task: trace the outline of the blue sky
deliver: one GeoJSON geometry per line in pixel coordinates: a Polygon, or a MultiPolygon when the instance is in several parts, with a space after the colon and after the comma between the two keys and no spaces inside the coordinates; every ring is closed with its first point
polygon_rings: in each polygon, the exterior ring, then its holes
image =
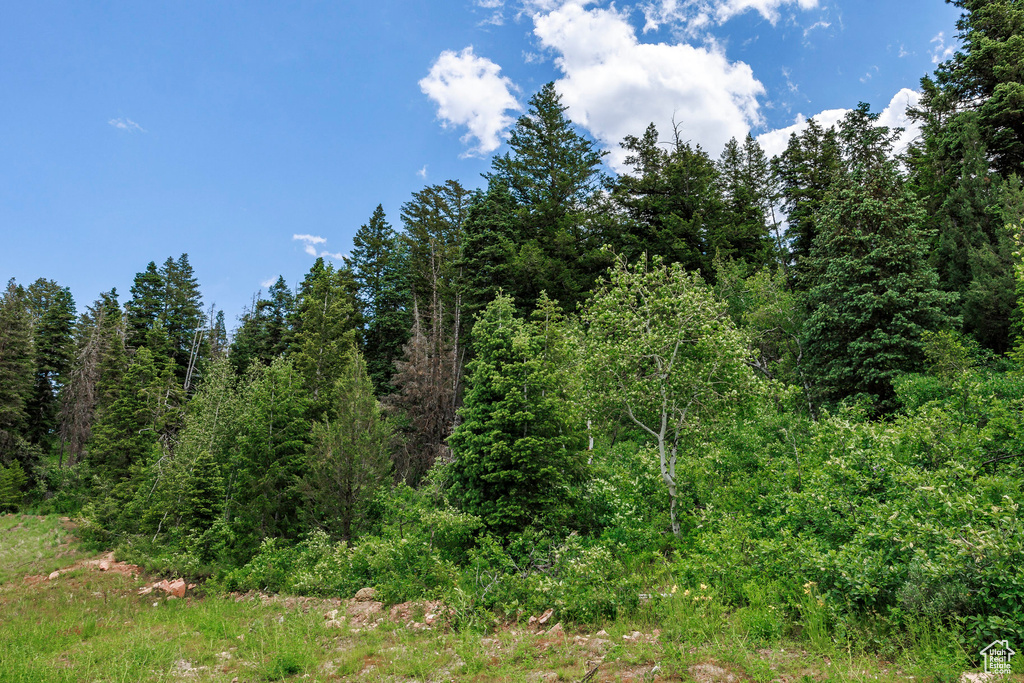
{"type": "Polygon", "coordinates": [[[293,284],[310,268],[314,253],[345,254],[355,232],[379,202],[397,227],[401,204],[424,185],[452,178],[477,187],[492,154],[504,152],[503,135],[539,86],[554,79],[575,122],[613,153],[607,158],[614,169],[618,139],[655,121],[664,134],[674,117],[687,137],[717,157],[725,139],[751,131],[772,151],[803,118],[818,115],[828,123],[863,100],[895,125],[918,83],[955,46],[956,9],[938,0],[658,0],[610,3],[575,0],[467,0],[439,3],[380,0],[376,2],[52,2],[6,3],[0,35],[0,277],[26,284],[41,276],[71,287],[80,308],[113,286],[126,298],[133,276],[150,262],[188,252],[206,298],[234,320],[255,292],[280,273],[293,284]]]}

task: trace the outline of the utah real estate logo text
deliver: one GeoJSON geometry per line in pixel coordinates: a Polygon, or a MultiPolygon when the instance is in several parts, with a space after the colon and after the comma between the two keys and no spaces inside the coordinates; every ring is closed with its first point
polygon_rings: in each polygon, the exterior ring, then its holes
{"type": "Polygon", "coordinates": [[[1007,640],[998,640],[993,642],[979,652],[985,660],[984,669],[985,673],[998,674],[1011,674],[1011,659],[1015,653],[1010,647],[1007,640]]]}

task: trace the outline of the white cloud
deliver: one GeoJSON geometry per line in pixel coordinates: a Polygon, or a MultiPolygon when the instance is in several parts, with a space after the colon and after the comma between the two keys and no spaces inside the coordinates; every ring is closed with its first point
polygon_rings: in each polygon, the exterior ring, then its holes
{"type": "Polygon", "coordinates": [[[271,277],[260,282],[261,288],[268,288],[275,284],[278,278],[275,277],[271,277]]]}
{"type": "Polygon", "coordinates": [[[792,75],[791,70],[787,67],[781,67],[781,73],[785,79],[788,90],[792,93],[795,94],[799,92],[799,87],[792,79],[792,75]]]}
{"type": "Polygon", "coordinates": [[[806,39],[813,30],[820,29],[826,29],[831,27],[831,23],[827,21],[822,20],[816,22],[810,26],[806,28],[803,32],[803,37],[806,39]]]}
{"type": "Polygon", "coordinates": [[[944,32],[940,31],[936,36],[931,39],[930,43],[935,45],[931,52],[933,64],[938,64],[952,58],[955,53],[955,46],[946,46],[944,32]]]}
{"type": "Polygon", "coordinates": [[[685,32],[691,35],[698,33],[713,24],[721,24],[736,16],[752,10],[757,12],[774,26],[780,18],[780,7],[796,4],[800,9],[809,10],[818,7],[818,0],[652,0],[642,6],[646,22],[643,31],[659,30],[664,23],[682,26],[685,32]]]}
{"type": "Polygon", "coordinates": [[[121,117],[108,120],[108,124],[116,129],[131,132],[147,132],[139,124],[130,119],[125,117],[121,117]]]}
{"type": "Polygon", "coordinates": [[[920,103],[921,93],[909,88],[904,88],[897,92],[883,111],[879,115],[878,124],[893,128],[903,128],[904,130],[896,142],[896,153],[902,153],[921,133],[921,124],[909,119],[906,112],[909,107],[915,107],[920,103]]]}
{"type": "Polygon", "coordinates": [[[424,165],[421,169],[416,172],[417,176],[418,176],[423,179],[426,179],[427,175],[427,165],[424,165]]]}
{"type": "Polygon", "coordinates": [[[342,253],[334,253],[324,250],[318,250],[316,245],[322,245],[326,244],[327,240],[320,236],[305,234],[293,234],[293,240],[299,241],[303,243],[305,253],[314,257],[324,257],[336,260],[346,259],[346,255],[342,253]]]}
{"type": "Polygon", "coordinates": [[[715,156],[730,137],[744,137],[751,126],[760,124],[758,97],[766,91],[744,62],[729,62],[718,46],[695,47],[688,44],[640,43],[625,10],[586,8],[578,2],[568,2],[552,12],[534,15],[534,32],[542,46],[556,53],[556,65],[565,76],[555,83],[572,120],[584,127],[610,151],[609,164],[618,171],[623,167],[625,155],[617,144],[628,134],[639,135],[653,121],[664,136],[671,133],[673,119],[681,124],[680,131],[684,138],[701,145],[715,156]]]}
{"type": "Polygon", "coordinates": [[[500,75],[501,67],[487,58],[476,56],[471,45],[460,52],[444,51],[433,64],[428,75],[419,82],[422,92],[437,104],[439,117],[445,127],[465,127],[469,130],[460,140],[467,145],[476,140],[463,156],[482,155],[495,151],[500,144],[504,132],[515,120],[505,112],[522,109],[512,92],[518,89],[509,78],[500,75]]]}
{"type": "MultiPolygon", "coordinates": [[[[896,142],[894,152],[899,153],[905,151],[907,147],[920,133],[920,125],[907,117],[906,112],[908,107],[917,105],[922,94],[909,88],[903,88],[892,98],[886,107],[879,115],[877,123],[890,128],[903,128],[904,130],[896,142]]],[[[780,155],[786,148],[790,135],[794,133],[798,135],[806,128],[808,119],[802,114],[798,114],[795,123],[787,127],[767,132],[756,137],[768,157],[780,155]]],[[[825,128],[831,127],[840,121],[850,109],[831,109],[821,112],[813,117],[818,124],[825,128]]]]}

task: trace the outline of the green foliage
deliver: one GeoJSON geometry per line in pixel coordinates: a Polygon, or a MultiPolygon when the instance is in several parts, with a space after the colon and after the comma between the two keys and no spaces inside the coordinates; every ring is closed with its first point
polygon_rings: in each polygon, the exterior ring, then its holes
{"type": "Polygon", "coordinates": [[[34,443],[51,447],[57,432],[60,405],[59,392],[68,379],[74,353],[73,334],[75,315],[74,302],[69,288],[59,286],[55,281],[40,279],[31,284],[25,291],[28,310],[33,319],[34,375],[34,385],[31,397],[26,404],[27,420],[27,437],[34,443]]]}
{"type": "Polygon", "coordinates": [[[301,490],[308,503],[305,514],[312,524],[348,541],[371,522],[368,507],[378,491],[390,477],[391,469],[390,453],[393,443],[394,430],[389,420],[384,416],[374,395],[366,364],[357,349],[352,353],[350,365],[338,380],[335,389],[337,404],[333,411],[334,417],[325,422],[314,423],[302,476],[301,490]]]}
{"type": "Polygon", "coordinates": [[[296,370],[302,375],[309,400],[310,418],[321,419],[329,415],[334,403],[333,386],[350,360],[358,322],[354,300],[355,283],[348,267],[338,269],[318,258],[304,280],[299,292],[295,320],[296,333],[291,351],[296,370]]]}
{"type": "Polygon", "coordinates": [[[268,365],[273,359],[284,355],[289,346],[291,331],[290,324],[295,312],[295,298],[284,279],[280,275],[268,291],[268,299],[258,298],[242,316],[242,323],[232,339],[230,358],[236,373],[242,376],[254,360],[268,365]]]}
{"type": "Polygon", "coordinates": [[[0,464],[0,512],[9,512],[16,511],[22,503],[27,477],[19,462],[14,460],[7,468],[0,464]]]}
{"type": "Polygon", "coordinates": [[[191,388],[192,375],[199,360],[207,355],[208,347],[200,334],[203,321],[202,300],[198,282],[186,253],[182,253],[176,261],[169,256],[158,271],[163,283],[161,321],[169,338],[176,375],[187,391],[191,388]]]}
{"type": "Polygon", "coordinates": [[[892,409],[892,382],[899,374],[920,370],[923,360],[921,335],[926,331],[938,331],[956,322],[946,313],[954,297],[939,290],[936,273],[927,263],[927,232],[922,226],[923,216],[918,202],[901,180],[894,162],[887,156],[891,143],[887,130],[873,125],[876,117],[862,107],[846,115],[840,128],[847,171],[845,178],[827,196],[817,215],[818,231],[810,257],[805,261],[804,280],[808,287],[807,303],[810,313],[805,330],[807,352],[820,390],[832,401],[863,394],[883,409],[892,409]]]}
{"type": "Polygon", "coordinates": [[[840,156],[839,143],[834,128],[824,128],[812,118],[802,133],[791,135],[787,148],[782,155],[773,159],[772,165],[782,187],[782,205],[786,213],[788,223],[786,238],[790,245],[791,258],[795,261],[798,269],[802,269],[802,261],[809,256],[819,229],[817,215],[823,205],[826,195],[840,176],[840,156]]]}
{"type": "Polygon", "coordinates": [[[127,479],[135,464],[144,463],[145,458],[157,448],[159,435],[164,431],[167,421],[174,419],[173,391],[167,389],[176,386],[170,378],[171,368],[159,369],[149,349],[144,347],[137,351],[124,376],[125,387],[110,404],[102,409],[90,442],[88,459],[94,471],[112,483],[127,479]]]}
{"type": "Polygon", "coordinates": [[[368,223],[361,226],[354,237],[351,261],[354,277],[359,289],[365,323],[362,339],[362,346],[369,374],[378,392],[391,393],[391,376],[395,373],[394,362],[401,357],[402,346],[410,326],[410,308],[411,296],[408,279],[408,250],[406,242],[401,240],[387,221],[382,206],[378,205],[368,223]]]}
{"type": "Polygon", "coordinates": [[[725,208],[719,187],[721,180],[717,167],[705,151],[681,140],[677,135],[672,149],[668,152],[660,146],[656,128],[651,124],[641,138],[628,135],[622,145],[629,154],[626,160],[633,173],[620,175],[611,185],[612,199],[622,222],[607,241],[629,262],[658,256],[667,264],[680,264],[684,270],[701,270],[706,277],[711,277],[710,261],[720,247],[730,252],[740,245],[727,234],[725,208]]]}
{"type": "Polygon", "coordinates": [[[0,464],[10,463],[19,449],[19,441],[23,440],[27,422],[26,405],[32,393],[34,351],[32,341],[31,319],[26,305],[24,288],[17,285],[12,278],[0,298],[0,464]]]}
{"type": "Polygon", "coordinates": [[[555,304],[543,297],[531,323],[518,319],[512,298],[501,293],[482,313],[472,331],[477,357],[470,363],[466,394],[460,414],[462,420],[449,440],[455,461],[447,469],[451,494],[461,510],[480,516],[490,530],[503,534],[517,532],[530,525],[551,528],[561,526],[565,517],[570,484],[582,475],[580,423],[574,412],[568,388],[565,344],[560,312],[555,304]]]}
{"type": "Polygon", "coordinates": [[[125,320],[127,343],[130,347],[137,348],[145,344],[147,332],[164,313],[165,280],[154,262],[150,261],[145,271],[136,274],[130,291],[131,297],[125,305],[125,320]]]}
{"type": "Polygon", "coordinates": [[[596,406],[622,414],[657,446],[662,476],[670,495],[673,533],[680,534],[676,510],[679,496],[676,473],[678,455],[700,442],[700,434],[748,399],[755,380],[744,363],[749,353],[725,309],[697,274],[686,273],[679,263],[665,266],[656,258],[649,267],[644,260],[632,267],[620,260],[610,272],[608,281],[595,295],[582,317],[586,329],[585,354],[589,388],[596,406]]]}
{"type": "MultiPolygon", "coordinates": [[[[601,165],[603,154],[594,142],[578,133],[565,114],[568,107],[562,103],[553,83],[547,83],[529,100],[527,112],[516,121],[508,140],[510,151],[492,158],[492,172],[486,175],[490,186],[507,188],[516,205],[512,231],[504,231],[504,215],[495,227],[513,242],[507,252],[509,273],[514,275],[515,288],[506,292],[521,307],[532,306],[543,290],[571,311],[584,298],[604,264],[598,253],[599,242],[588,228],[593,211],[594,195],[602,180],[601,165]]],[[[469,252],[466,257],[472,260],[477,256],[469,252]]],[[[499,280],[495,285],[506,284],[499,280]]]]}
{"type": "Polygon", "coordinates": [[[950,60],[940,65],[937,71],[938,80],[958,102],[970,105],[963,108],[977,112],[984,138],[996,168],[1007,175],[1020,169],[1024,159],[1024,69],[1024,42],[1020,39],[1024,31],[1024,11],[1015,0],[956,0],[952,3],[965,10],[957,24],[962,47],[950,60]]]}

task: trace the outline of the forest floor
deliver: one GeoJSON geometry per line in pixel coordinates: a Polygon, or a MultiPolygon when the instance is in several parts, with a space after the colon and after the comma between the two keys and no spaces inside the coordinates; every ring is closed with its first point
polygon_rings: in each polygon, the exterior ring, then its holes
{"type": "Polygon", "coordinates": [[[330,681],[693,681],[697,683],[790,683],[903,681],[953,683],[960,673],[936,669],[935,662],[915,662],[911,657],[896,664],[841,650],[810,653],[805,642],[754,642],[738,635],[724,634],[704,644],[666,643],[655,626],[625,620],[589,628],[579,627],[511,625],[489,633],[443,628],[443,607],[433,603],[384,608],[377,603],[248,594],[208,595],[191,592],[179,599],[154,585],[162,579],[113,560],[113,556],[87,553],[75,542],[72,523],[65,518],[0,515],[0,679],[5,683],[63,681],[258,681],[291,680],[330,681]]]}

